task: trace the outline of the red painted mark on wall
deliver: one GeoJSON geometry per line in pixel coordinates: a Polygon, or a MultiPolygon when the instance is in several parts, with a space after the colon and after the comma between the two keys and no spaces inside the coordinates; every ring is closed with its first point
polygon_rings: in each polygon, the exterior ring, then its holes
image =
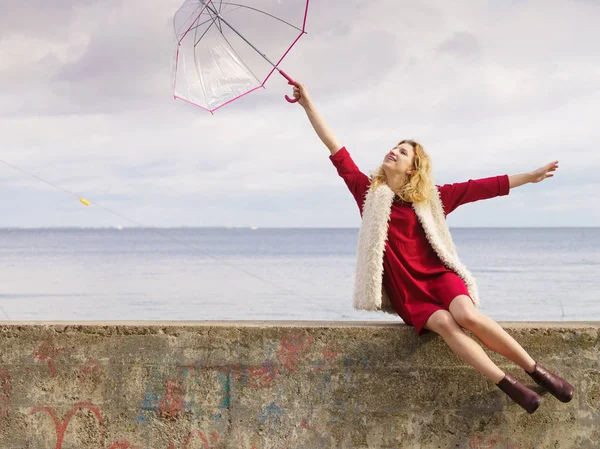
{"type": "Polygon", "coordinates": [[[136,447],[131,445],[128,441],[122,440],[115,442],[107,449],[137,449],[136,447]]]}
{"type": "Polygon", "coordinates": [[[332,349],[327,347],[323,349],[323,361],[318,365],[314,367],[315,372],[319,372],[323,370],[327,367],[332,367],[334,362],[336,361],[338,357],[341,352],[338,348],[332,349]]]}
{"type": "Polygon", "coordinates": [[[281,348],[278,356],[283,360],[283,364],[288,372],[295,372],[297,369],[298,358],[306,353],[314,339],[310,336],[303,338],[300,336],[295,336],[290,339],[283,339],[281,342],[281,348]]]}
{"type": "Polygon", "coordinates": [[[188,449],[190,443],[195,436],[196,436],[200,439],[201,439],[204,444],[204,448],[208,449],[210,447],[207,439],[202,432],[198,431],[191,431],[187,436],[185,440],[184,439],[183,449],[188,449]]]}
{"type": "Polygon", "coordinates": [[[301,427],[305,429],[310,430],[311,428],[307,423],[305,419],[302,419],[301,424],[300,422],[301,427]]]}
{"type": "Polygon", "coordinates": [[[56,434],[56,444],[55,449],[62,449],[63,442],[68,425],[71,419],[76,412],[83,409],[88,409],[96,416],[99,426],[101,443],[99,447],[104,447],[105,435],[105,429],[101,414],[98,408],[93,404],[86,402],[79,402],[74,405],[70,411],[66,413],[62,421],[58,419],[54,411],[48,407],[41,406],[33,408],[27,415],[32,415],[39,412],[44,411],[48,413],[54,421],[56,434]]]}
{"type": "Polygon", "coordinates": [[[272,362],[267,362],[261,366],[256,366],[242,367],[239,365],[234,366],[231,371],[236,381],[242,379],[246,382],[245,386],[252,389],[259,389],[270,388],[276,379],[281,373],[274,365],[272,362]]]}
{"type": "MultiPolygon", "coordinates": [[[[242,381],[245,387],[253,389],[259,389],[270,388],[276,379],[281,373],[277,366],[277,364],[270,360],[266,360],[261,366],[244,366],[240,364],[229,365],[225,363],[215,366],[209,367],[227,376],[232,375],[235,381],[242,381]]],[[[200,371],[203,366],[199,361],[192,364],[180,365],[180,369],[185,370],[196,370],[200,371]]]]}
{"type": "Polygon", "coordinates": [[[12,378],[6,369],[0,368],[0,419],[7,417],[10,409],[9,404],[12,392],[12,378]]]}
{"type": "Polygon", "coordinates": [[[180,414],[184,409],[185,403],[184,405],[185,387],[180,379],[169,378],[165,380],[165,396],[160,401],[158,405],[158,414],[161,418],[172,419],[178,418],[180,414]]]}
{"type": "Polygon", "coordinates": [[[80,374],[79,378],[82,380],[86,380],[88,376],[100,371],[100,367],[95,359],[91,358],[89,358],[86,363],[81,366],[79,372],[80,370],[80,374]]]}
{"type": "Polygon", "coordinates": [[[33,353],[35,357],[35,361],[47,361],[51,376],[54,377],[55,375],[55,357],[61,352],[65,350],[65,348],[61,348],[55,347],[53,343],[49,340],[45,340],[47,341],[42,342],[40,346],[34,349],[33,353]]]}
{"type": "Polygon", "coordinates": [[[520,445],[512,441],[507,437],[498,434],[490,435],[476,434],[469,437],[469,445],[470,449],[519,449],[520,445]]]}

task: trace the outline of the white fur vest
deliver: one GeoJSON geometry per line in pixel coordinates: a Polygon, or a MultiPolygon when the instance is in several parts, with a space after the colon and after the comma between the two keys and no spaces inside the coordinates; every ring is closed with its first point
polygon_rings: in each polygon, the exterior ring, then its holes
{"type": "MultiPolygon", "coordinates": [[[[358,310],[381,311],[397,315],[382,284],[383,272],[383,258],[388,236],[388,229],[393,199],[395,195],[391,188],[384,183],[374,190],[369,189],[365,197],[363,208],[362,220],[359,233],[353,307],[358,310]]],[[[453,271],[464,281],[475,306],[479,306],[479,297],[476,282],[472,275],[459,259],[445,219],[443,208],[438,189],[434,186],[435,192],[431,192],[427,201],[417,204],[413,203],[413,208],[425,232],[427,238],[432,247],[444,265],[453,271]]]]}

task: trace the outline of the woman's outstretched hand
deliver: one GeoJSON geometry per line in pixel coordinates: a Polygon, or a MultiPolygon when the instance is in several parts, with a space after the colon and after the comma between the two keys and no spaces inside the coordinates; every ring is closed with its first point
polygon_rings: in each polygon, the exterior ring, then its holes
{"type": "Polygon", "coordinates": [[[531,181],[529,182],[536,183],[540,182],[543,180],[554,176],[553,172],[558,169],[558,160],[550,163],[531,172],[531,181]]]}
{"type": "Polygon", "coordinates": [[[531,172],[514,175],[509,176],[509,187],[510,189],[529,183],[538,183],[547,178],[553,177],[555,175],[552,173],[558,169],[558,160],[550,163],[531,172]]]}
{"type": "Polygon", "coordinates": [[[293,88],[293,94],[294,98],[298,99],[298,103],[305,108],[309,105],[311,101],[309,97],[308,92],[306,88],[302,83],[296,82],[293,88]]]}

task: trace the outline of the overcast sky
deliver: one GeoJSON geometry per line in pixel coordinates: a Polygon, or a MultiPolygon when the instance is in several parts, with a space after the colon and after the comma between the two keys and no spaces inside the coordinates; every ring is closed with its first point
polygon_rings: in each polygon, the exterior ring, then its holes
{"type": "MultiPolygon", "coordinates": [[[[28,0],[3,4],[0,26],[0,108],[1,159],[148,226],[359,227],[360,221],[357,205],[328,158],[329,153],[312,130],[301,106],[286,103],[282,96],[292,91],[278,74],[261,89],[211,114],[173,98],[171,76],[173,53],[172,17],[181,2],[170,0],[28,0]]],[[[384,155],[403,137],[420,140],[433,158],[435,180],[439,184],[495,175],[522,173],[558,159],[561,166],[553,179],[515,189],[508,196],[463,206],[449,217],[450,226],[600,226],[600,125],[600,2],[593,0],[504,0],[487,1],[311,0],[306,32],[282,64],[284,70],[307,85],[316,105],[364,173],[377,169],[384,155]]],[[[75,198],[0,164],[1,227],[92,226],[130,226],[129,222],[98,207],[85,207],[75,198]]]]}

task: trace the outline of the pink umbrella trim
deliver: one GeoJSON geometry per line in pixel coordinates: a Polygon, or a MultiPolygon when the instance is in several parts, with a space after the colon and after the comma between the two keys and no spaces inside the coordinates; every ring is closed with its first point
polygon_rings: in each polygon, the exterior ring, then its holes
{"type": "MultiPolygon", "coordinates": [[[[225,103],[213,109],[209,109],[177,95],[173,95],[175,99],[179,99],[212,113],[222,107],[260,88],[264,88],[264,85],[276,68],[273,68],[260,85],[238,96],[231,99],[225,103]]],[[[302,31],[275,65],[277,68],[282,61],[302,36],[306,34],[305,30],[309,1],[307,0],[305,10],[302,31]]],[[[174,90],[176,88],[178,68],[179,48],[183,39],[199,19],[207,5],[204,6],[197,17],[192,23],[178,42],[178,46],[176,56],[174,90]]],[[[208,2],[213,3],[213,1],[211,0],[208,2]]]]}

